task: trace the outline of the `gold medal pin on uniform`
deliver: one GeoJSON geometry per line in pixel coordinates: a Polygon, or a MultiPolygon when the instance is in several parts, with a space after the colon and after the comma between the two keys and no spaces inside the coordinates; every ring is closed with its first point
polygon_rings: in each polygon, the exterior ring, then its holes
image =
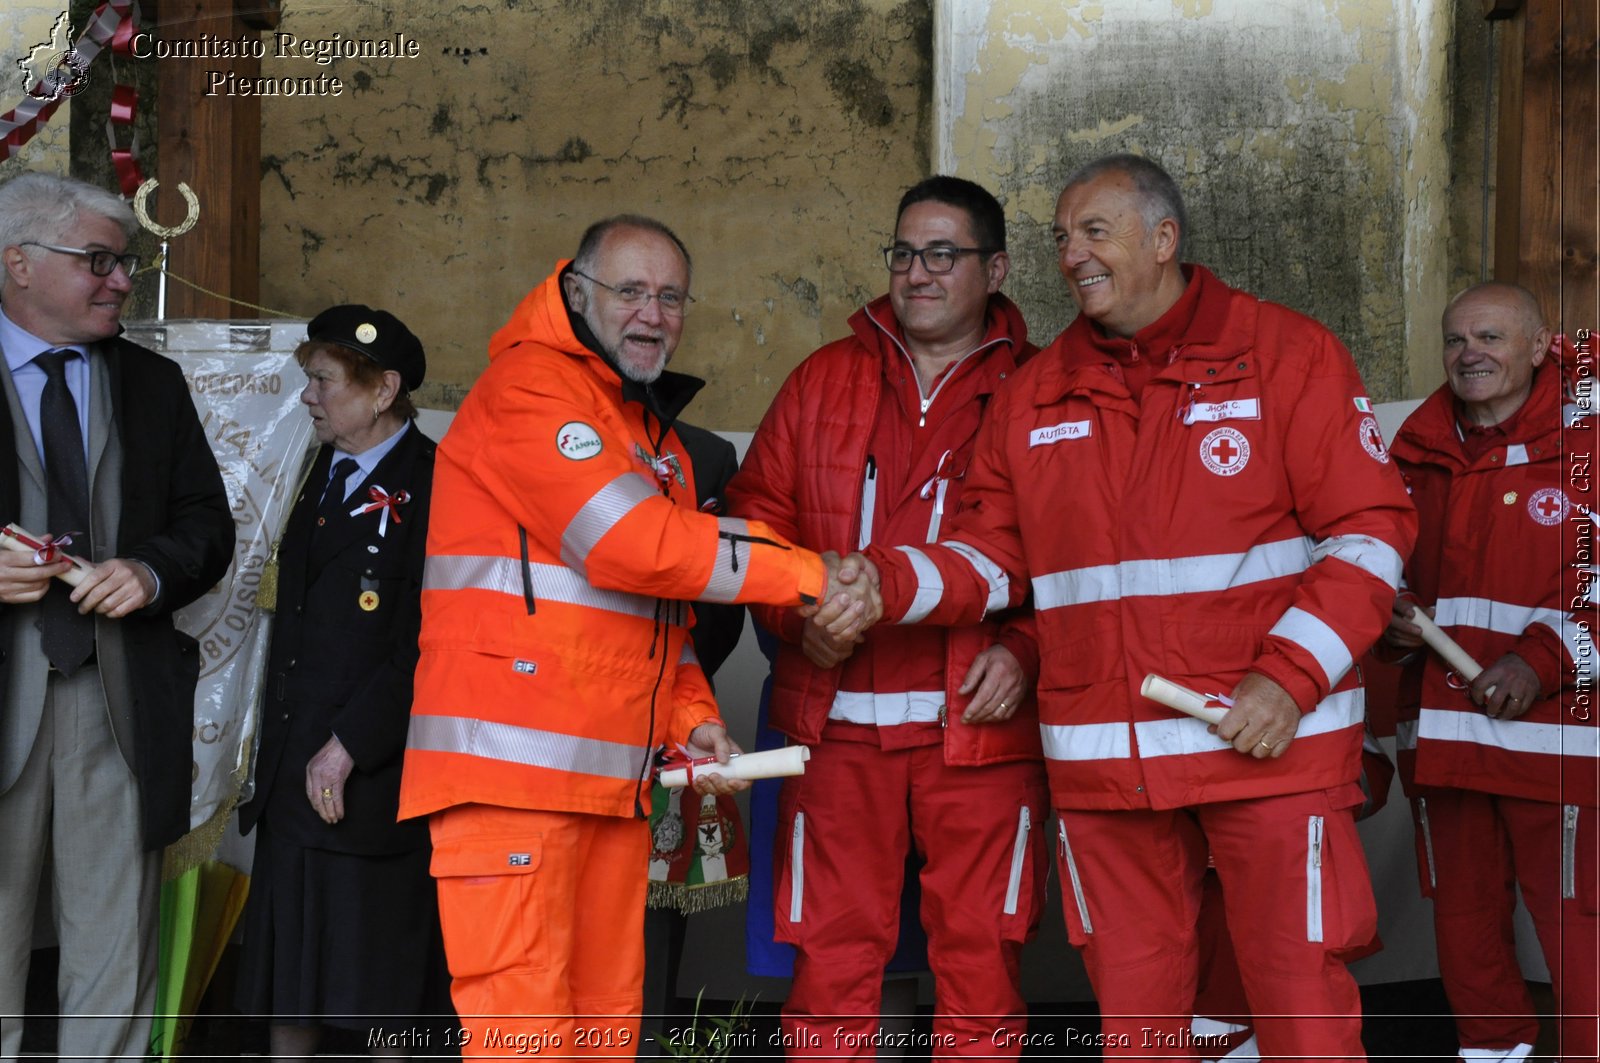
{"type": "Polygon", "coordinates": [[[1517,492],[1513,491],[1508,491],[1503,496],[1503,503],[1507,505],[1515,504],[1518,497],[1517,492]]]}
{"type": "Polygon", "coordinates": [[[370,612],[377,609],[380,601],[379,596],[375,591],[370,590],[366,590],[361,592],[358,598],[358,605],[364,611],[370,612]]]}

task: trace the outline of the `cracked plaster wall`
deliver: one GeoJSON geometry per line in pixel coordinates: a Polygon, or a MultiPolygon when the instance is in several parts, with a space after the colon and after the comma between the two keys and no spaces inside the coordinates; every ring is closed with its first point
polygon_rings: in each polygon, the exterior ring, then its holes
{"type": "Polygon", "coordinates": [[[1439,382],[1437,319],[1461,249],[1451,242],[1453,161],[1450,62],[1455,16],[1443,0],[1064,0],[938,0],[940,158],[944,167],[996,187],[1007,201],[1015,266],[1008,288],[1023,306],[1036,341],[1052,338],[1074,314],[1055,264],[1048,231],[1058,191],[1072,170],[1100,154],[1128,150],[1154,157],[1174,173],[1184,191],[1192,225],[1187,258],[1211,266],[1223,279],[1316,317],[1335,331],[1353,352],[1375,400],[1420,395],[1439,382]]]}
{"type": "MultiPolygon", "coordinates": [[[[453,408],[482,369],[487,341],[522,296],[572,250],[589,221],[624,210],[656,215],[678,231],[695,257],[694,306],[674,366],[709,379],[691,419],[723,429],[753,429],[788,370],[818,345],[843,333],[848,313],[884,288],[879,248],[890,234],[899,191],[926,173],[931,106],[931,12],[920,0],[826,0],[806,5],[707,0],[501,0],[439,5],[435,12],[399,4],[285,3],[280,30],[304,37],[382,37],[401,30],[420,41],[419,59],[343,60],[328,68],[348,83],[339,100],[273,98],[263,102],[262,296],[267,305],[308,315],[333,302],[359,301],[394,309],[423,338],[431,361],[423,403],[453,408]]],[[[301,76],[323,68],[269,57],[262,64],[266,76],[301,76]]]]}

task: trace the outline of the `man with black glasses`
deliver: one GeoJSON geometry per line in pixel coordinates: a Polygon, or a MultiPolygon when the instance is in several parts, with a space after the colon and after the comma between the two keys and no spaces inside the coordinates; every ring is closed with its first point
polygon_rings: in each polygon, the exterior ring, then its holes
{"type": "MultiPolygon", "coordinates": [[[[1043,895],[1045,784],[1032,690],[1039,662],[1029,619],[992,619],[959,629],[879,626],[865,640],[833,637],[791,609],[756,606],[751,612],[780,639],[769,710],[770,726],[813,749],[806,775],[785,780],[779,811],[775,935],[797,947],[793,985],[783,1016],[788,1052],[874,1057],[884,969],[896,947],[905,861],[913,848],[921,861],[922,918],[935,985],[934,1054],[1015,1055],[1019,1043],[996,1044],[997,1028],[1023,1029],[1025,1005],[1017,984],[1019,949],[1035,928],[1043,895]]],[[[842,551],[933,542],[959,505],[965,474],[989,398],[1032,350],[1018,307],[998,291],[1009,269],[1002,207],[988,191],[966,180],[937,175],[909,189],[899,204],[894,241],[884,250],[890,290],[850,317],[851,334],[814,352],[791,374],[765,418],[728,493],[732,513],[769,523],[779,534],[811,549],[842,551]]]]}
{"type": "MultiPolygon", "coordinates": [[[[55,578],[73,566],[35,553],[0,551],[0,950],[0,1015],[22,1014],[37,898],[50,889],[61,950],[59,1054],[62,1059],[144,1057],[154,1005],[161,849],[188,831],[193,697],[200,664],[195,641],[173,628],[172,612],[202,595],[224,574],[233,551],[234,527],[223,483],[178,366],[117,336],[137,257],[124,253],[135,222],[128,206],[109,192],[67,178],[27,172],[0,186],[0,521],[61,540],[67,552],[93,563],[76,589],[55,578]]],[[[21,1022],[0,1022],[0,1058],[20,1052],[21,1022]]]]}

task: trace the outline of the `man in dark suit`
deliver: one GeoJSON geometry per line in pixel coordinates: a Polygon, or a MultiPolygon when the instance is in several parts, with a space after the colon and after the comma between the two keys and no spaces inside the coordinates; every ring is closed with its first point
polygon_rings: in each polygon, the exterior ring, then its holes
{"type": "MultiPolygon", "coordinates": [[[[135,221],[121,199],[85,183],[42,173],[24,173],[0,187],[0,519],[39,534],[73,537],[67,551],[94,563],[75,590],[53,578],[71,567],[66,561],[41,564],[33,553],[0,552],[0,973],[0,1016],[22,1013],[37,897],[51,889],[61,950],[59,1058],[140,1057],[146,1050],[155,995],[161,849],[189,829],[193,697],[200,666],[196,642],[173,627],[172,612],[208,591],[227,570],[235,531],[223,482],[177,365],[120,337],[120,318],[137,260],[124,252],[135,221]]],[[[20,1048],[21,1022],[0,1022],[0,1057],[14,1057],[20,1048]]]]}

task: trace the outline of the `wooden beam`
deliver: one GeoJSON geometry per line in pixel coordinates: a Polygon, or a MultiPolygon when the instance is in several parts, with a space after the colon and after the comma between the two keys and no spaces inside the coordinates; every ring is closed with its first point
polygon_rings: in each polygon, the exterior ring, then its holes
{"type": "MultiPolygon", "coordinates": [[[[199,199],[201,214],[196,228],[171,242],[170,270],[174,274],[233,299],[253,303],[259,301],[260,183],[260,102],[254,97],[222,95],[211,78],[218,72],[243,78],[260,76],[260,59],[245,58],[200,61],[164,61],[159,64],[158,178],[156,221],[170,226],[185,216],[185,206],[178,190],[179,182],[188,184],[199,199]]],[[[177,39],[194,39],[205,33],[235,40],[260,34],[241,17],[237,0],[161,0],[155,33],[177,39]]],[[[249,318],[260,312],[174,282],[168,286],[168,317],[249,318]]]]}
{"type": "Polygon", "coordinates": [[[1593,0],[1565,0],[1561,38],[1561,201],[1560,296],[1556,320],[1570,334],[1580,327],[1600,327],[1600,201],[1600,156],[1595,133],[1600,116],[1597,106],[1597,75],[1600,71],[1600,12],[1593,0]]]}

